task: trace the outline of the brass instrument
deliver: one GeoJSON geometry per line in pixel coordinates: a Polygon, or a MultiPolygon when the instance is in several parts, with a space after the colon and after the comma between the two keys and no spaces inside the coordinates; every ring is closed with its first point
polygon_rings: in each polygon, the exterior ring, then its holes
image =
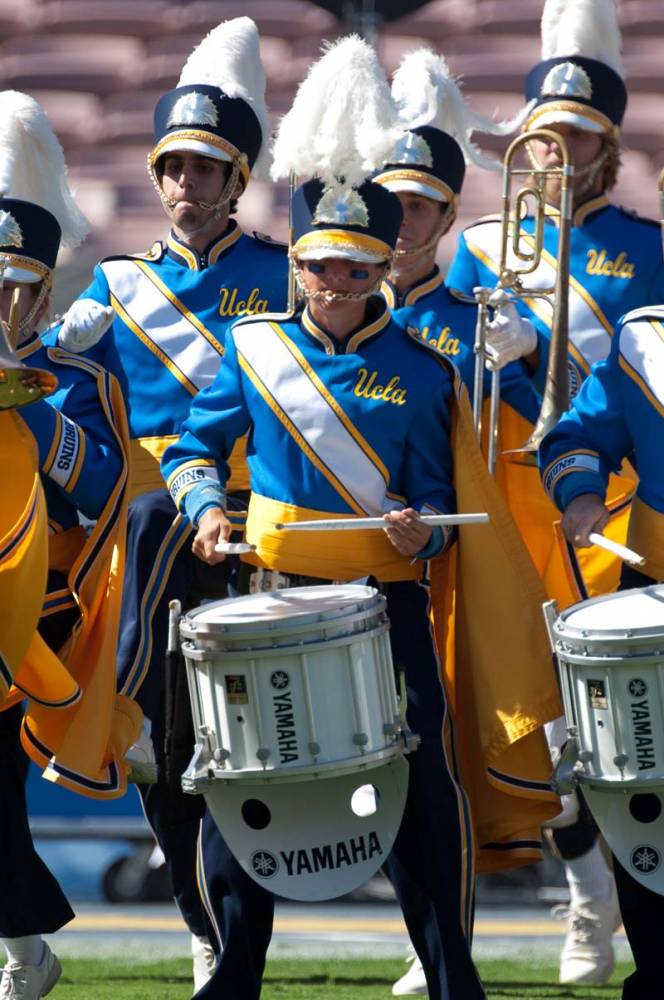
{"type": "Polygon", "coordinates": [[[517,299],[543,298],[551,305],[553,313],[546,378],[540,413],[530,437],[521,448],[507,453],[514,461],[532,462],[543,438],[569,407],[568,334],[570,257],[570,238],[573,208],[573,187],[574,167],[567,143],[561,135],[548,129],[535,129],[520,135],[509,146],[504,160],[501,231],[501,245],[498,286],[517,299]],[[548,288],[527,289],[523,285],[523,278],[538,269],[543,255],[547,181],[554,176],[560,176],[559,227],[555,284],[548,288]],[[534,139],[553,140],[561,151],[562,165],[552,167],[540,167],[532,163],[522,168],[515,168],[514,161],[517,153],[534,139]],[[512,209],[511,184],[514,176],[528,176],[532,185],[523,187],[517,192],[512,209]],[[534,237],[523,232],[522,222],[531,213],[535,219],[534,237]],[[509,267],[508,256],[513,263],[509,267]]]}
{"type": "Polygon", "coordinates": [[[15,350],[18,339],[20,288],[16,288],[13,295],[8,322],[0,319],[0,410],[23,406],[50,394],[54,391],[58,383],[56,377],[46,370],[24,367],[17,357],[15,350]]]}
{"type": "MultiPolygon", "coordinates": [[[[538,129],[522,134],[511,143],[504,158],[501,224],[501,244],[496,288],[476,287],[470,297],[455,291],[455,296],[478,306],[474,348],[475,360],[473,398],[473,418],[478,440],[482,439],[484,367],[486,359],[486,336],[491,307],[500,310],[501,291],[505,301],[540,298],[553,308],[552,335],[542,407],[533,432],[523,448],[505,453],[514,461],[531,462],[542,438],[568,407],[567,339],[570,233],[573,203],[572,181],[574,168],[566,141],[558,134],[546,129],[538,129]],[[558,268],[556,284],[548,288],[525,289],[522,283],[523,277],[539,268],[543,252],[547,178],[561,175],[560,224],[558,246],[558,268]],[[513,163],[517,153],[534,138],[553,139],[560,146],[563,166],[542,168],[531,166],[516,168],[513,163]],[[524,186],[517,192],[512,209],[512,178],[521,174],[535,180],[534,186],[524,186]],[[529,214],[535,217],[534,237],[524,233],[521,223],[529,214]],[[510,252],[517,265],[508,266],[510,252]]],[[[500,388],[500,371],[494,369],[491,374],[487,459],[488,470],[494,475],[498,448],[500,388]]]]}

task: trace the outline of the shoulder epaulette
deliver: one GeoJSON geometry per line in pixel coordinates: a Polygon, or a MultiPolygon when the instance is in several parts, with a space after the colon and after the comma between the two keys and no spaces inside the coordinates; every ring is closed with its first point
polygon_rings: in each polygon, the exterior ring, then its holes
{"type": "Polygon", "coordinates": [[[474,296],[448,286],[446,286],[448,292],[455,300],[461,304],[472,306],[476,306],[477,302],[474,296]]]}
{"type": "Polygon", "coordinates": [[[165,252],[166,247],[162,242],[157,240],[147,252],[141,253],[129,253],[109,255],[101,260],[100,264],[111,261],[120,260],[136,260],[157,261],[161,260],[165,252]]]}
{"type": "Polygon", "coordinates": [[[287,243],[275,240],[268,234],[263,233],[253,230],[252,237],[262,245],[268,246],[269,248],[284,251],[288,249],[288,245],[287,243]]]}
{"type": "Polygon", "coordinates": [[[629,323],[639,320],[651,320],[664,321],[664,305],[656,305],[654,306],[647,306],[636,309],[629,312],[622,317],[619,325],[623,326],[629,323]]]}
{"type": "Polygon", "coordinates": [[[640,222],[659,229],[661,224],[660,221],[641,215],[636,211],[623,206],[616,206],[619,212],[631,219],[631,220],[640,222]]]}
{"type": "Polygon", "coordinates": [[[232,325],[234,327],[262,321],[270,321],[281,322],[291,320],[294,316],[296,312],[268,312],[254,313],[250,315],[245,315],[238,318],[232,325]]]}
{"type": "Polygon", "coordinates": [[[47,347],[47,356],[54,364],[62,364],[74,367],[84,371],[93,376],[102,375],[106,375],[106,369],[101,365],[93,361],[85,354],[66,351],[60,347],[47,347]]]}
{"type": "Polygon", "coordinates": [[[454,378],[455,374],[458,374],[458,370],[454,364],[447,355],[445,355],[437,345],[437,341],[433,339],[430,340],[423,336],[419,328],[412,325],[407,325],[404,329],[410,340],[424,350],[428,352],[432,359],[440,363],[449,373],[454,378]]]}
{"type": "Polygon", "coordinates": [[[479,225],[491,222],[501,222],[502,216],[498,213],[492,213],[494,214],[489,214],[480,218],[466,227],[463,231],[463,233],[479,225]]]}

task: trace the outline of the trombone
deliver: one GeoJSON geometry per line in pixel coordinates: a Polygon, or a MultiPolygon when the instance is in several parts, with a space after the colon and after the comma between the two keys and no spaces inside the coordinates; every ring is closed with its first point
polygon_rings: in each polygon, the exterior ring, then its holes
{"type": "Polygon", "coordinates": [[[46,370],[24,367],[15,353],[18,340],[20,287],[16,287],[13,294],[8,321],[0,320],[0,411],[26,405],[52,393],[58,385],[57,378],[46,370]]]}
{"type": "MultiPolygon", "coordinates": [[[[500,255],[498,265],[498,281],[495,289],[476,288],[474,298],[478,308],[475,342],[475,380],[473,398],[473,409],[476,431],[481,437],[482,425],[483,372],[486,356],[486,339],[489,299],[496,300],[496,292],[501,291],[511,300],[541,298],[553,308],[552,331],[544,391],[540,413],[530,437],[521,448],[506,453],[515,461],[530,464],[543,438],[569,406],[568,353],[568,332],[570,236],[572,220],[574,167],[565,138],[548,129],[536,129],[524,133],[512,141],[505,154],[503,172],[500,255]],[[561,177],[556,281],[549,288],[524,288],[523,280],[540,266],[544,250],[544,229],[546,214],[546,185],[551,177],[561,177]],[[552,167],[540,167],[533,164],[523,167],[515,167],[516,156],[534,139],[554,140],[561,151],[562,165],[552,167]],[[512,196],[513,177],[526,176],[531,183],[522,187],[512,196]],[[530,215],[535,221],[533,235],[524,231],[523,222],[530,215]]],[[[487,461],[491,472],[495,470],[498,436],[499,392],[499,372],[492,371],[487,461]]]]}

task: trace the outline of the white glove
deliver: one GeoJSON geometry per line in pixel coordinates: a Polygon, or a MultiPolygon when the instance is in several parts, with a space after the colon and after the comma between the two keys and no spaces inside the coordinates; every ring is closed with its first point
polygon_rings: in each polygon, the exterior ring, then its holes
{"type": "Polygon", "coordinates": [[[533,353],[538,347],[538,338],[533,324],[519,314],[513,302],[504,299],[495,302],[496,312],[493,320],[487,325],[486,340],[487,356],[487,367],[493,371],[501,369],[510,362],[533,353]]]}
{"type": "Polygon", "coordinates": [[[82,353],[97,344],[116,317],[116,311],[110,306],[103,306],[93,299],[87,298],[75,301],[66,314],[58,338],[59,345],[65,350],[75,353],[82,353]]]}

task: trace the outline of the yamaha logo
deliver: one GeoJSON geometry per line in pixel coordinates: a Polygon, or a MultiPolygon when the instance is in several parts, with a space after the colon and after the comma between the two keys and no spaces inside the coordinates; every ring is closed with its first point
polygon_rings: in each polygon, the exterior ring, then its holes
{"type": "Polygon", "coordinates": [[[632,867],[641,874],[650,875],[660,868],[661,858],[658,850],[650,845],[641,845],[632,851],[630,859],[632,867]]]}
{"type": "Polygon", "coordinates": [[[271,673],[270,681],[273,687],[277,690],[283,690],[289,686],[290,680],[288,673],[282,670],[278,670],[271,673]]]}
{"type": "Polygon", "coordinates": [[[268,879],[274,877],[277,873],[279,869],[279,863],[275,856],[271,853],[265,850],[260,850],[254,852],[251,856],[251,865],[254,873],[261,878],[268,879]]]}
{"type": "Polygon", "coordinates": [[[636,698],[642,698],[647,692],[647,685],[645,681],[640,678],[634,678],[628,683],[628,688],[631,695],[636,698]]]}

